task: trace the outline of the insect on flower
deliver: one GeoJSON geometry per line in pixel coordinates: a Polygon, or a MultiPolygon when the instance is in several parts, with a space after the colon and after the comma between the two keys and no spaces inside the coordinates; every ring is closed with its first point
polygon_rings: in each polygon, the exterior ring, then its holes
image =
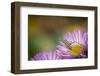
{"type": "Polygon", "coordinates": [[[59,54],[62,59],[67,59],[72,58],[70,59],[77,58],[86,58],[87,56],[87,52],[88,42],[87,44],[88,40],[87,36],[88,38],[88,36],[86,32],[83,32],[79,30],[77,31],[75,31],[71,33],[69,32],[65,34],[64,39],[63,41],[60,41],[58,46],[57,47],[57,51],[56,49],[57,53],[58,54],[59,54]]]}

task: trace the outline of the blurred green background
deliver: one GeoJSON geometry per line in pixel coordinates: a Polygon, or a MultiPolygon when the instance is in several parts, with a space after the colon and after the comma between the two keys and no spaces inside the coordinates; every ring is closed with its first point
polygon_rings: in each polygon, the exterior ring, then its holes
{"type": "Polygon", "coordinates": [[[47,51],[49,49],[55,49],[56,45],[57,45],[58,41],[62,40],[65,33],[68,32],[69,32],[80,29],[80,30],[85,31],[87,31],[87,23],[88,21],[86,17],[71,17],[55,16],[51,16],[35,15],[28,15],[28,60],[32,60],[30,59],[39,52],[42,51],[47,51]]]}

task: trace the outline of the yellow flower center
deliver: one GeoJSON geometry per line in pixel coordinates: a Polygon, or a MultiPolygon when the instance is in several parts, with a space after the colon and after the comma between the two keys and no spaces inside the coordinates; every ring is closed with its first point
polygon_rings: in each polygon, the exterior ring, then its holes
{"type": "Polygon", "coordinates": [[[82,44],[74,43],[73,45],[72,43],[72,48],[68,53],[73,56],[77,56],[82,53],[83,45],[82,44]]]}

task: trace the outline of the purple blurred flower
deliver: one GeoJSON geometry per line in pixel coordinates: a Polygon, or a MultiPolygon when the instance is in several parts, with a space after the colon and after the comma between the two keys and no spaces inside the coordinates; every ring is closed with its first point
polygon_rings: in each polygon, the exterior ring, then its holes
{"type": "Polygon", "coordinates": [[[58,55],[57,55],[55,51],[49,50],[47,51],[41,52],[35,55],[32,59],[33,60],[56,60],[60,59],[58,55]]]}
{"type": "Polygon", "coordinates": [[[87,57],[88,43],[88,36],[86,32],[83,32],[79,30],[77,31],[75,31],[71,33],[69,32],[65,34],[64,39],[63,41],[60,41],[58,46],[57,47],[57,51],[56,49],[57,54],[61,57],[59,58],[66,59],[81,58],[86,58],[87,57]]]}

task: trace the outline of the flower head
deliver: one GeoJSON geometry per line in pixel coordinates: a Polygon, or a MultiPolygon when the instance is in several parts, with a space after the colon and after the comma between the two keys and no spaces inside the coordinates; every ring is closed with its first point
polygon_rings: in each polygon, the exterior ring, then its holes
{"type": "Polygon", "coordinates": [[[57,55],[55,51],[49,50],[47,51],[41,52],[35,55],[32,59],[33,60],[56,60],[60,59],[58,55],[57,55]]]}
{"type": "Polygon", "coordinates": [[[69,32],[65,34],[64,39],[63,41],[60,41],[58,46],[57,47],[57,51],[56,49],[57,53],[58,54],[59,54],[61,58],[65,59],[72,58],[82,58],[87,57],[87,52],[88,42],[87,44],[88,40],[88,36],[86,32],[83,32],[79,30],[77,31],[75,31],[71,33],[69,32]]]}

